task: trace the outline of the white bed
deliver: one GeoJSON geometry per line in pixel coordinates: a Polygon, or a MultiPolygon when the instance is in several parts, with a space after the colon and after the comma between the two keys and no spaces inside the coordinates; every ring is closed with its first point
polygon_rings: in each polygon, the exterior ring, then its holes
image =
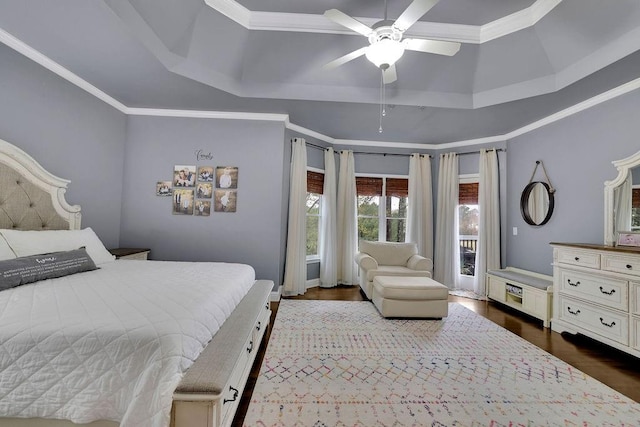
{"type": "Polygon", "coordinates": [[[76,249],[80,243],[94,262],[97,269],[0,290],[0,426],[74,425],[96,421],[101,425],[168,427],[230,425],[269,316],[268,297],[272,281],[256,281],[254,269],[248,265],[227,263],[202,263],[113,260],[91,229],[80,230],[80,209],[63,201],[67,182],[47,173],[33,159],[13,145],[0,140],[0,263],[5,266],[13,261],[11,252],[21,260],[31,255],[76,249]],[[37,231],[15,231],[24,228],[37,231]]]}

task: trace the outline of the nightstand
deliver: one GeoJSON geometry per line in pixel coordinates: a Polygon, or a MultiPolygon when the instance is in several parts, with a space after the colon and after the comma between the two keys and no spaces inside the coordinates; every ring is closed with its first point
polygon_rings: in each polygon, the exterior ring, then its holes
{"type": "Polygon", "coordinates": [[[112,255],[116,256],[116,259],[141,260],[147,260],[150,249],[146,248],[116,248],[112,249],[109,249],[109,251],[112,255]]]}

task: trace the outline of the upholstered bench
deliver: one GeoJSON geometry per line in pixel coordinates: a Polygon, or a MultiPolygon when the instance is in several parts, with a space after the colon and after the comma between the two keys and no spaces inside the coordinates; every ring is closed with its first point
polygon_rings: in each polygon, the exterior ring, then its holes
{"type": "Polygon", "coordinates": [[[441,318],[448,316],[448,287],[426,277],[378,276],[377,276],[373,279],[372,301],[383,317],[424,318],[441,318]]]}

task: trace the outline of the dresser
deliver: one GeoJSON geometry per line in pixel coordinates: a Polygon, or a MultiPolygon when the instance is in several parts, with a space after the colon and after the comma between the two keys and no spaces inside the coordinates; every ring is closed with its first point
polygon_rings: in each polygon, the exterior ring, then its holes
{"type": "Polygon", "coordinates": [[[553,274],[554,286],[552,330],[559,332],[580,333],[640,358],[640,248],[626,247],[614,247],[591,244],[553,243],[553,274]]]}

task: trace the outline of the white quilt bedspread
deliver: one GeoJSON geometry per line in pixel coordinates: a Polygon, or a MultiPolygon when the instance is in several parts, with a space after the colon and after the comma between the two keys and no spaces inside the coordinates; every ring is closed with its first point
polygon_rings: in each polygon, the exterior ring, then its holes
{"type": "Polygon", "coordinates": [[[66,419],[81,423],[100,419],[120,421],[122,427],[145,426],[168,427],[173,393],[184,373],[254,283],[255,273],[252,267],[243,264],[167,262],[121,260],[101,266],[98,270],[18,287],[0,292],[0,416],[66,419]]]}

